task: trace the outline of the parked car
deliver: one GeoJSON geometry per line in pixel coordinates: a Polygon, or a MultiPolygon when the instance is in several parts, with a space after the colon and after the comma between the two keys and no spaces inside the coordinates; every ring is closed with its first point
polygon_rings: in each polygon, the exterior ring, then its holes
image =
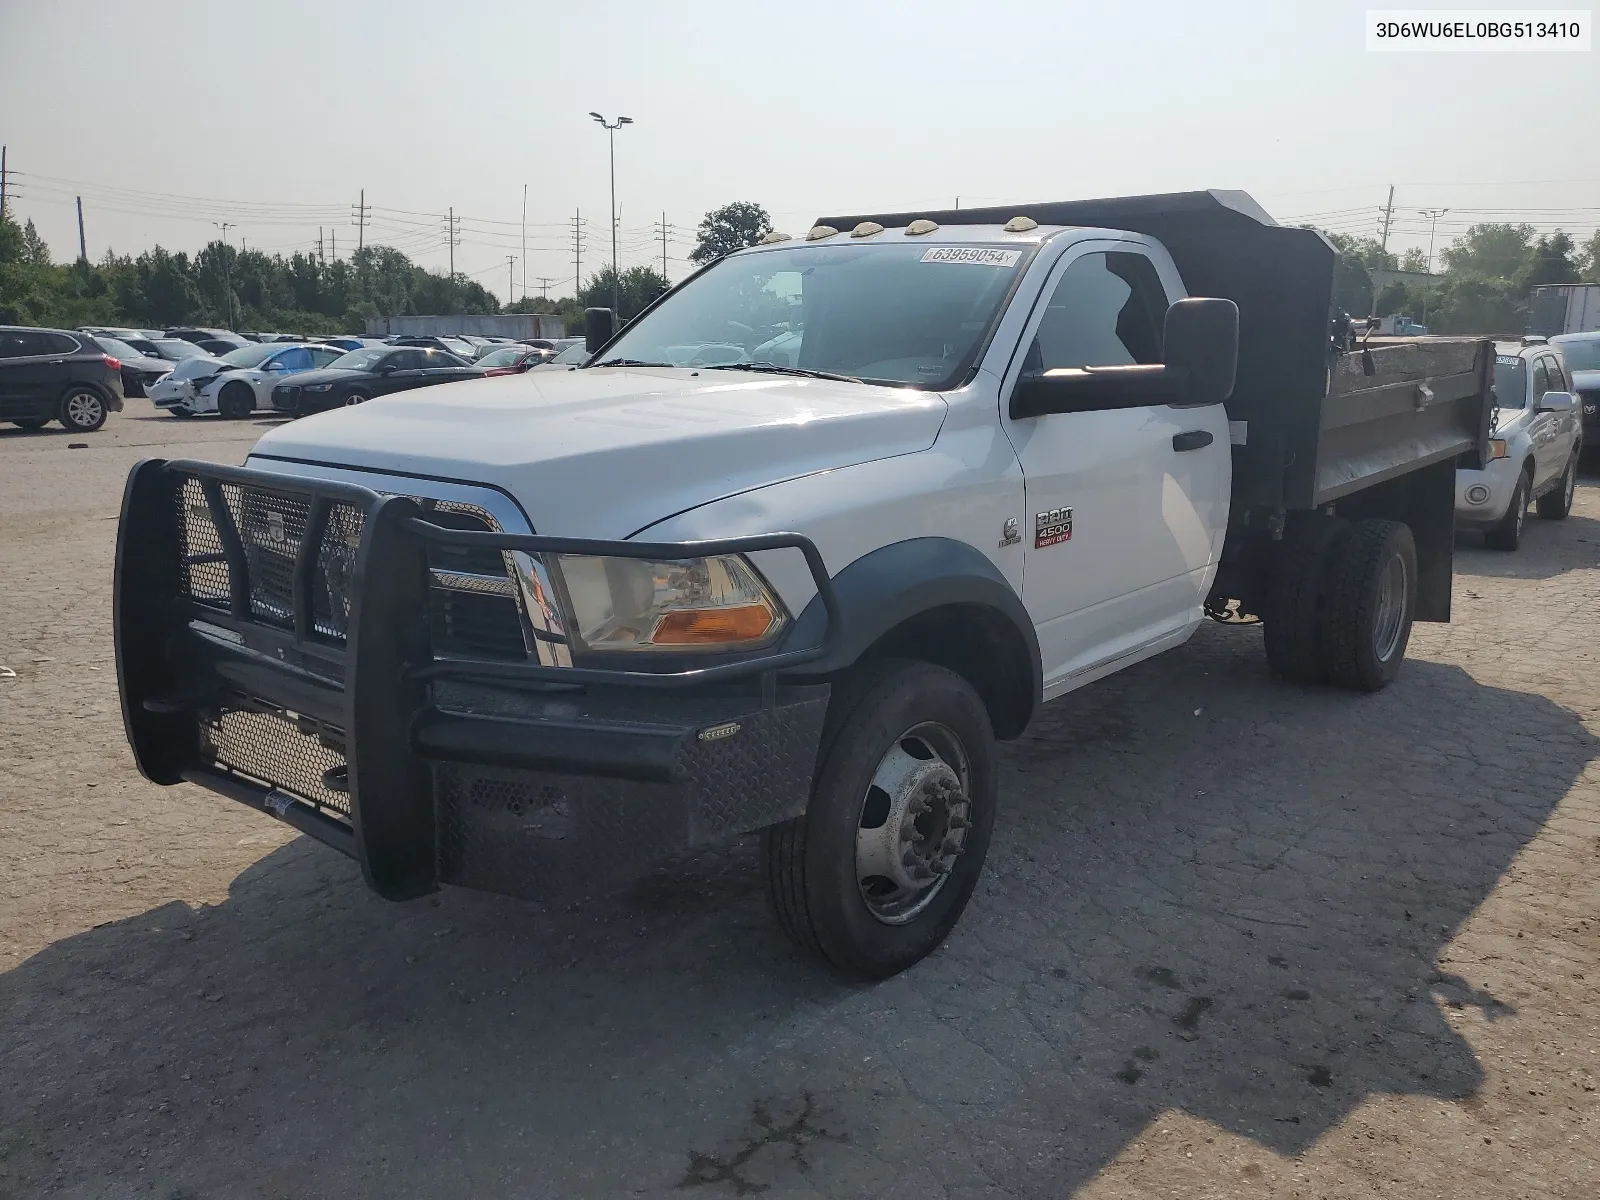
{"type": "Polygon", "coordinates": [[[162,337],[162,332],[157,330],[111,327],[79,327],[78,332],[87,333],[93,336],[106,336],[130,342],[134,339],[150,339],[162,337]]]}
{"type": "Polygon", "coordinates": [[[91,335],[96,343],[107,353],[119,361],[124,397],[145,397],[149,388],[173,370],[173,363],[158,356],[146,355],[132,345],[119,339],[103,335],[91,335]]]}
{"type": "Polygon", "coordinates": [[[590,357],[584,340],[579,339],[575,342],[561,349],[543,363],[530,365],[527,369],[570,369],[582,366],[590,357]]]}
{"type": "Polygon", "coordinates": [[[120,363],[87,334],[54,329],[0,326],[0,418],[26,429],[37,429],[56,419],[70,432],[89,433],[103,427],[109,413],[124,408],[120,363]]]}
{"type": "Polygon", "coordinates": [[[228,330],[185,327],[167,331],[168,338],[180,338],[194,343],[210,354],[221,355],[231,350],[254,344],[250,340],[228,330]]]}
{"type": "Polygon", "coordinates": [[[352,336],[343,336],[317,339],[319,344],[336,347],[345,352],[362,348],[369,343],[363,338],[352,336]]]}
{"type": "Polygon", "coordinates": [[[1582,436],[1585,447],[1591,451],[1600,446],[1600,331],[1552,336],[1549,344],[1558,350],[1571,377],[1572,386],[1581,407],[1582,436]]]}
{"type": "Polygon", "coordinates": [[[1496,346],[1494,386],[1497,400],[1492,419],[1489,461],[1483,470],[1459,469],[1456,474],[1456,527],[1483,531],[1487,546],[1509,551],[1519,548],[1527,507],[1533,501],[1541,518],[1560,521],[1571,511],[1583,435],[1571,386],[1560,352],[1540,339],[1520,344],[1503,343],[1496,346]]]}
{"type": "Polygon", "coordinates": [[[435,348],[412,346],[379,346],[349,352],[320,370],[310,371],[290,382],[279,383],[272,389],[271,402],[273,409],[298,416],[340,406],[356,405],[374,397],[440,383],[482,378],[483,373],[460,357],[435,348]]]}
{"type": "Polygon", "coordinates": [[[550,350],[526,345],[488,346],[486,352],[474,361],[474,365],[485,375],[491,376],[520,373],[548,361],[553,355],[550,350]]]}
{"type": "Polygon", "coordinates": [[[249,345],[216,358],[205,358],[174,368],[169,387],[165,383],[152,389],[151,399],[157,407],[182,418],[216,411],[226,420],[248,417],[256,408],[269,406],[272,387],[285,376],[324,367],[342,355],[336,347],[295,343],[263,343],[249,345]]]}
{"type": "Polygon", "coordinates": [[[450,353],[470,362],[474,352],[471,344],[458,338],[446,336],[420,335],[397,335],[387,340],[387,344],[397,346],[429,347],[450,353]]]}
{"type": "Polygon", "coordinates": [[[159,357],[175,364],[194,357],[208,357],[207,352],[192,342],[175,338],[158,338],[154,339],[136,339],[129,343],[141,351],[154,357],[159,357]]]}

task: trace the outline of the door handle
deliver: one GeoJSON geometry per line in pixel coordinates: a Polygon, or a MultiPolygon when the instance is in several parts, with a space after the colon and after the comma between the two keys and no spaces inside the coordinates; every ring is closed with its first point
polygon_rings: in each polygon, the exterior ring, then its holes
{"type": "Polygon", "coordinates": [[[1172,444],[1174,451],[1181,452],[1198,449],[1210,445],[1213,441],[1213,436],[1209,431],[1201,430],[1192,430],[1173,435],[1172,444]]]}

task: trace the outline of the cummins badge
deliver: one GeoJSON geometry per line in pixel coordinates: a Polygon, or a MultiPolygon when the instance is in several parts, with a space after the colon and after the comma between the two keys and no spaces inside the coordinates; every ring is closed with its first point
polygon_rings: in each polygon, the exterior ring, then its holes
{"type": "Polygon", "coordinates": [[[1072,508],[1063,507],[1036,514],[1035,539],[1035,550],[1070,541],[1072,537],[1072,508]]]}

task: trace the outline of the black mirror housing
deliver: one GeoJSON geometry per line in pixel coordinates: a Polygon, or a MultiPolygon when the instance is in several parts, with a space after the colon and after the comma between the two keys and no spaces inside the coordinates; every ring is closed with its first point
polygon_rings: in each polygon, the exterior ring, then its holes
{"type": "Polygon", "coordinates": [[[593,307],[585,309],[585,349],[591,355],[612,338],[615,328],[613,311],[609,308],[593,307]]]}
{"type": "Polygon", "coordinates": [[[1239,314],[1237,305],[1232,300],[1209,298],[1185,298],[1170,305],[1165,319],[1164,358],[1169,369],[1182,372],[1187,381],[1187,396],[1176,404],[1205,405],[1221,403],[1230,397],[1234,388],[1238,362],[1239,314]]]}

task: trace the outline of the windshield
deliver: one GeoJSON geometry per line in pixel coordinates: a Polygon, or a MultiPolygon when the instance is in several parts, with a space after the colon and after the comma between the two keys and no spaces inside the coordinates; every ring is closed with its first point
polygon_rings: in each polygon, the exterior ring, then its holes
{"type": "Polygon", "coordinates": [[[270,344],[253,344],[230,351],[221,356],[222,361],[232,366],[242,368],[253,368],[258,366],[274,353],[283,347],[270,344]]]}
{"type": "Polygon", "coordinates": [[[1497,398],[1497,406],[1502,409],[1520,409],[1524,407],[1526,392],[1526,377],[1522,360],[1515,356],[1497,356],[1494,377],[1494,388],[1497,398]]]}
{"type": "Polygon", "coordinates": [[[529,353],[528,347],[504,347],[489,351],[476,360],[477,365],[487,367],[513,366],[525,355],[529,353]]]}
{"type": "Polygon", "coordinates": [[[1570,371],[1600,371],[1600,337],[1560,341],[1555,342],[1570,371]]]}
{"type": "Polygon", "coordinates": [[[1022,247],[933,246],[896,240],[875,244],[838,243],[791,247],[727,258],[688,283],[658,307],[635,321],[605,352],[599,365],[616,360],[693,367],[759,363],[938,390],[955,386],[971,366],[1029,252],[1022,247]]]}
{"type": "Polygon", "coordinates": [[[204,351],[193,343],[182,339],[158,339],[154,344],[161,356],[173,361],[177,361],[203,355],[204,351]]]}
{"type": "Polygon", "coordinates": [[[138,350],[118,339],[105,336],[95,336],[93,340],[108,354],[119,359],[129,359],[143,356],[138,350]]]}
{"type": "Polygon", "coordinates": [[[391,347],[383,346],[381,347],[368,347],[346,353],[328,364],[328,369],[342,369],[368,371],[390,351],[391,347]]]}

